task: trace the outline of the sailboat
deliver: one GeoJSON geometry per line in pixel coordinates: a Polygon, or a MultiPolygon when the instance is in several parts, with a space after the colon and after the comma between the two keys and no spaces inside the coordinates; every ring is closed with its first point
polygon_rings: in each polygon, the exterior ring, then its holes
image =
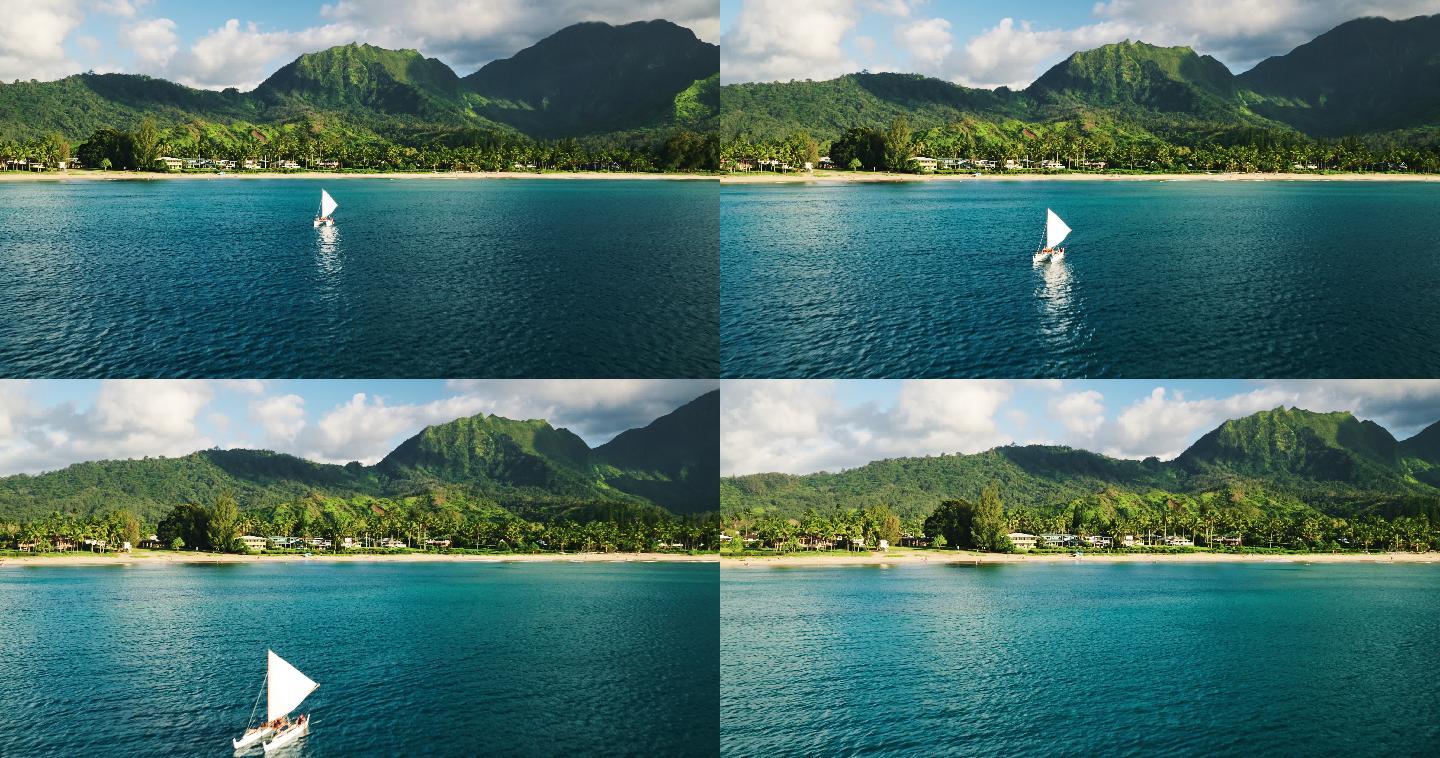
{"type": "Polygon", "coordinates": [[[1047,208],[1046,230],[1044,246],[1035,253],[1033,262],[1037,263],[1047,260],[1058,260],[1063,257],[1065,250],[1060,244],[1072,230],[1053,210],[1047,208]]]}
{"type": "Polygon", "coordinates": [[[335,223],[332,215],[338,206],[338,203],[322,188],[321,197],[320,210],[313,223],[316,228],[323,226],[329,226],[333,227],[335,223]]]}
{"type": "MultiPolygon", "coordinates": [[[[293,723],[287,715],[296,708],[319,685],[272,651],[267,651],[268,657],[267,674],[264,688],[267,694],[267,714],[265,722],[255,727],[248,727],[240,738],[231,740],[235,751],[244,750],[263,740],[269,739],[263,743],[264,751],[268,753],[292,742],[308,732],[308,715],[300,715],[293,723]]],[[[256,704],[258,708],[259,697],[257,693],[256,704]]]]}

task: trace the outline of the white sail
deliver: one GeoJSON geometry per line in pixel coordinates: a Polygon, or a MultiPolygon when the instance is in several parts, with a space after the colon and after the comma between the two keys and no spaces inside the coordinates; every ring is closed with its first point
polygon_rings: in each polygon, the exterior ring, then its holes
{"type": "Polygon", "coordinates": [[[319,685],[272,651],[268,651],[267,694],[267,721],[271,721],[286,715],[297,707],[319,685]]]}
{"type": "Polygon", "coordinates": [[[1071,231],[1071,228],[1057,215],[1051,210],[1047,208],[1046,237],[1046,249],[1054,249],[1059,245],[1071,231]]]}
{"type": "Polygon", "coordinates": [[[324,217],[329,217],[337,208],[338,204],[326,191],[322,189],[321,206],[320,216],[324,217]]]}

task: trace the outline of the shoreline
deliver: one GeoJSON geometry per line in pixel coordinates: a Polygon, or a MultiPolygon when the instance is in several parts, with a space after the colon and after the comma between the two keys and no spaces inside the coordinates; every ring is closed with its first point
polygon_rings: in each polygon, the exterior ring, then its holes
{"type": "Polygon", "coordinates": [[[575,172],[387,172],[365,173],[325,172],[284,172],[252,171],[222,174],[214,173],[199,173],[78,170],[73,172],[0,172],[0,182],[128,181],[262,179],[301,179],[324,180],[377,179],[503,180],[524,179],[563,180],[622,180],[689,181],[718,180],[717,174],[705,174],[579,171],[575,172]]]}
{"type": "Polygon", "coordinates": [[[1292,173],[1243,173],[1127,174],[1066,173],[1046,174],[983,174],[978,177],[967,174],[905,174],[885,172],[858,172],[822,170],[787,174],[760,172],[721,175],[720,184],[753,185],[778,184],[838,184],[985,181],[1141,181],[1180,182],[1209,181],[1242,182],[1310,181],[1319,182],[1440,182],[1440,174],[1345,173],[1327,174],[1292,173]]]}
{"type": "Polygon", "coordinates": [[[899,565],[1000,564],[1104,563],[1109,564],[1138,563],[1316,563],[1433,564],[1440,563],[1440,552],[1418,553],[1322,553],[1300,554],[1214,553],[1153,553],[1088,554],[1078,558],[1065,554],[983,553],[967,551],[940,552],[872,553],[849,556],[830,555],[744,556],[722,556],[721,568],[736,569],[772,567],[895,566],[899,565]]]}
{"type": "Polygon", "coordinates": [[[385,554],[317,554],[309,556],[291,554],[281,555],[253,555],[196,553],[140,550],[130,554],[77,554],[0,557],[0,570],[12,566],[182,565],[187,564],[311,563],[315,562],[338,563],[388,562],[399,563],[529,563],[552,562],[598,563],[669,562],[718,562],[718,554],[634,553],[601,553],[479,554],[475,555],[423,553],[385,554]]]}

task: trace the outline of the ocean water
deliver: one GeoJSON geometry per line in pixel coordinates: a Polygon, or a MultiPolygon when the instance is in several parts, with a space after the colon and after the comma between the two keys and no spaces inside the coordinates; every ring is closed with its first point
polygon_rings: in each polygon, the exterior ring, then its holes
{"type": "Polygon", "coordinates": [[[272,648],[320,684],[299,711],[311,714],[312,730],[289,755],[715,755],[718,743],[718,567],[714,564],[314,564],[0,568],[0,755],[229,755],[231,739],[242,732],[264,677],[266,648],[272,648]]]}
{"type": "Polygon", "coordinates": [[[721,584],[721,751],[724,756],[906,755],[1435,755],[1440,734],[1440,565],[1171,564],[863,567],[723,570],[721,584]]]}
{"type": "Polygon", "coordinates": [[[396,180],[377,178],[334,180],[97,181],[0,183],[0,376],[55,377],[575,377],[713,377],[718,369],[717,183],[708,181],[396,180]],[[311,225],[322,185],[340,202],[336,227],[318,230],[311,225]]]}
{"type": "Polygon", "coordinates": [[[1364,378],[1440,375],[1440,308],[1434,283],[1440,280],[1440,183],[984,181],[793,187],[728,185],[721,189],[721,374],[731,377],[889,377],[1364,378]],[[1031,266],[1048,206],[1074,228],[1063,264],[1031,266]]]}

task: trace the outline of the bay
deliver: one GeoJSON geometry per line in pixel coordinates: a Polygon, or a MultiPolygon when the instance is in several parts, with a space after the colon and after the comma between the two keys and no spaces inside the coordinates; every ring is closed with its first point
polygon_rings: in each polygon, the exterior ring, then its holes
{"type": "Polygon", "coordinates": [[[721,581],[721,753],[728,756],[847,755],[1329,755],[1432,755],[1440,740],[1440,647],[1440,566],[1303,564],[1076,564],[725,569],[721,581]]]}
{"type": "Polygon", "coordinates": [[[375,179],[274,179],[29,182],[0,182],[0,375],[34,377],[382,378],[387,377],[714,377],[718,364],[717,186],[711,181],[375,179]],[[311,228],[322,186],[340,202],[335,228],[311,228]]]}
{"type": "Polygon", "coordinates": [[[1440,267],[1433,231],[1440,223],[1440,183],[1348,182],[1077,181],[966,181],[802,186],[726,185],[721,189],[722,374],[729,377],[1398,378],[1440,375],[1440,352],[1427,348],[1440,340],[1440,301],[1433,294],[1440,267]],[[1063,262],[1033,267],[1031,258],[1042,235],[1046,208],[1052,208],[1073,228],[1063,262]]]}
{"type": "Polygon", "coordinates": [[[291,755],[714,755],[718,741],[718,567],[713,564],[525,564],[256,564],[96,567],[0,567],[0,707],[8,727],[0,731],[0,755],[230,755],[230,739],[241,734],[264,677],[266,648],[272,649],[321,684],[297,712],[311,714],[311,732],[291,755]]]}

